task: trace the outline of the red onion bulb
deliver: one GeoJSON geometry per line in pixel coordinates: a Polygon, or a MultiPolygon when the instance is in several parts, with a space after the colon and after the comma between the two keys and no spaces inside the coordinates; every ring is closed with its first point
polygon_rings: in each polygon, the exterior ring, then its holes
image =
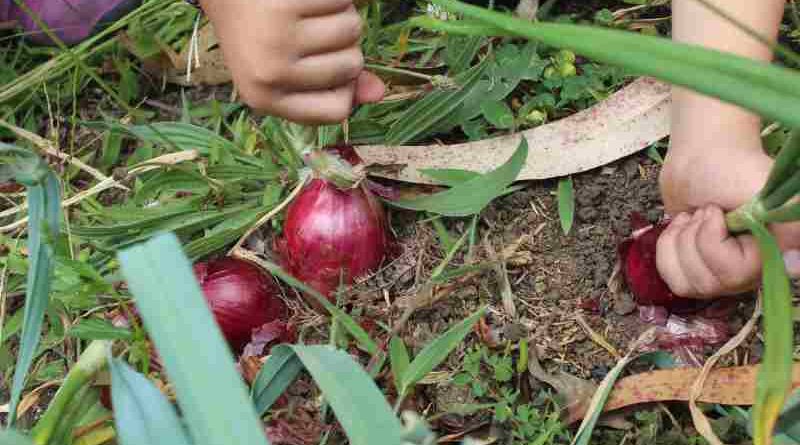
{"type": "MultiPolygon", "coordinates": [[[[658,272],[656,261],[656,249],[658,238],[668,225],[664,221],[654,225],[645,225],[635,229],[632,236],[621,243],[618,249],[621,259],[623,276],[637,304],[644,306],[665,306],[670,313],[687,313],[699,310],[708,305],[708,301],[678,297],[673,294],[658,272]]],[[[640,219],[634,216],[633,220],[640,219]]]]}
{"type": "Polygon", "coordinates": [[[340,284],[348,285],[368,273],[377,269],[387,254],[391,241],[384,208],[374,195],[362,185],[347,189],[339,189],[332,183],[320,178],[315,178],[309,182],[288,207],[284,228],[284,235],[280,245],[287,269],[297,278],[329,298],[340,284]]]}
{"type": "Polygon", "coordinates": [[[253,329],[259,328],[265,324],[286,317],[286,306],[279,297],[280,292],[273,279],[257,266],[247,261],[229,257],[195,264],[193,268],[211,310],[223,334],[233,349],[238,352],[250,339],[253,329]]]}

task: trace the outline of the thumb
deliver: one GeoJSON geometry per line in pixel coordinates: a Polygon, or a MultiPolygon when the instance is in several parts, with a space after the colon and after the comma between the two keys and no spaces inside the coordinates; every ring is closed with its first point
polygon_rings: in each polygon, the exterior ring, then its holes
{"type": "Polygon", "coordinates": [[[355,97],[356,104],[371,103],[380,101],[384,96],[386,88],[382,80],[374,74],[367,71],[363,71],[356,80],[355,97]]]}

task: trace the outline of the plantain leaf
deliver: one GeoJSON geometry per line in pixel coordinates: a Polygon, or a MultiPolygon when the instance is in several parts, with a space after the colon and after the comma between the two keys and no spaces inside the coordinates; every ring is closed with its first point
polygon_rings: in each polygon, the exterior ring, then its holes
{"type": "Polygon", "coordinates": [[[96,318],[92,318],[83,320],[69,329],[67,333],[70,336],[86,340],[130,340],[134,337],[132,333],[129,329],[114,326],[108,321],[96,318]]]}
{"type": "Polygon", "coordinates": [[[752,413],[754,440],[755,445],[769,444],[775,424],[791,387],[792,376],[793,344],[792,294],[790,281],[786,272],[781,252],[775,240],[763,224],[752,219],[746,219],[748,228],[757,240],[763,263],[762,276],[764,310],[763,318],[764,340],[764,352],[756,381],[756,396],[752,413]]]}
{"type": "Polygon", "coordinates": [[[146,242],[121,251],[118,256],[123,274],[134,297],[145,327],[153,340],[174,386],[178,401],[193,443],[197,445],[217,445],[227,443],[236,443],[252,445],[267,444],[260,421],[249,400],[243,381],[235,369],[232,355],[210,311],[192,271],[191,265],[183,253],[178,239],[173,234],[161,234],[146,242]]]}
{"type": "Polygon", "coordinates": [[[61,214],[60,205],[60,188],[58,180],[54,173],[48,169],[41,173],[42,179],[36,182],[28,182],[29,225],[28,236],[29,268],[26,279],[26,293],[20,347],[15,368],[9,405],[8,425],[13,426],[16,421],[17,406],[23,390],[26,376],[36,353],[40,340],[41,330],[44,314],[48,306],[54,255],[52,240],[59,232],[61,214]]]}
{"type": "Polygon", "coordinates": [[[447,216],[466,216],[478,213],[497,197],[505,193],[506,188],[514,182],[526,161],[528,153],[527,140],[523,137],[518,148],[508,161],[495,170],[457,185],[446,191],[424,197],[411,200],[401,200],[389,201],[390,205],[406,209],[435,213],[447,216]]]}
{"type": "Polygon", "coordinates": [[[559,180],[557,194],[559,218],[563,232],[565,235],[569,234],[573,225],[575,208],[573,182],[571,177],[566,177],[559,180]]]}
{"type": "Polygon", "coordinates": [[[157,443],[167,443],[171,445],[187,445],[191,443],[175,410],[163,394],[151,381],[131,368],[125,363],[118,359],[110,359],[109,364],[112,385],[112,399],[115,426],[118,439],[121,445],[151,445],[157,443]]]}
{"type": "Polygon", "coordinates": [[[439,90],[427,95],[407,109],[401,118],[392,125],[386,135],[386,144],[391,145],[399,145],[413,140],[436,126],[442,121],[465,100],[479,82],[487,65],[484,61],[455,78],[460,86],[454,90],[439,90]]]}
{"type": "Polygon", "coordinates": [[[484,314],[486,308],[483,308],[474,314],[451,328],[426,346],[413,360],[408,366],[403,373],[400,394],[405,396],[412,387],[445,360],[448,355],[458,346],[471,331],[473,327],[484,314]]]}
{"type": "MultiPolygon", "coordinates": [[[[474,30],[476,22],[484,25],[482,32],[486,35],[511,35],[536,40],[558,48],[566,48],[595,60],[626,68],[634,74],[649,75],[741,106],[796,128],[800,128],[800,109],[794,106],[800,98],[800,77],[792,70],[705,48],[674,42],[668,39],[603,28],[556,23],[532,22],[453,0],[431,0],[436,4],[471,19],[470,25],[474,30]]],[[[459,32],[456,24],[426,20],[417,23],[432,29],[447,27],[449,32],[459,32]]],[[[465,31],[464,35],[475,35],[465,31]]]]}

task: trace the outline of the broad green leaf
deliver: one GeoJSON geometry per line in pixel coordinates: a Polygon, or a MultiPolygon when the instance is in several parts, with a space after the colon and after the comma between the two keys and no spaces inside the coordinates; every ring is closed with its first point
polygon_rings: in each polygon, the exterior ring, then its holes
{"type": "Polygon", "coordinates": [[[238,150],[235,144],[209,129],[191,124],[179,122],[159,122],[150,125],[130,126],[113,126],[112,128],[119,129],[120,127],[133,135],[146,142],[174,147],[183,150],[198,150],[201,154],[208,155],[214,147],[225,149],[234,152],[238,150]]]}
{"type": "MultiPolygon", "coordinates": [[[[800,98],[800,77],[792,70],[705,48],[674,42],[668,39],[603,28],[557,23],[531,22],[453,0],[431,0],[436,4],[486,25],[484,32],[501,29],[500,34],[517,36],[540,41],[558,48],[566,48],[595,60],[623,67],[635,74],[649,75],[744,107],[772,119],[783,122],[793,127],[800,127],[800,109],[794,106],[800,98]]],[[[440,25],[429,20],[423,24],[434,29],[440,25]]]]}
{"type": "Polygon", "coordinates": [[[391,205],[406,209],[431,212],[447,216],[466,216],[478,213],[497,197],[503,194],[506,188],[514,182],[526,161],[528,153],[527,140],[523,137],[518,148],[508,161],[495,170],[462,183],[443,192],[428,196],[411,200],[402,200],[390,201],[391,205]]]}
{"type": "Polygon", "coordinates": [[[441,184],[449,187],[453,187],[482,175],[480,173],[467,170],[455,169],[420,169],[420,172],[426,176],[441,184]]]}
{"type": "Polygon", "coordinates": [[[756,445],[769,443],[774,426],[791,386],[793,353],[793,343],[792,294],[790,282],[786,272],[781,251],[775,240],[764,225],[749,218],[746,223],[757,240],[763,263],[762,278],[764,308],[763,312],[764,352],[756,381],[756,396],[753,408],[753,423],[754,441],[756,445]]]}
{"type": "Polygon", "coordinates": [[[573,183],[571,176],[559,179],[557,194],[558,208],[558,212],[561,225],[564,235],[569,234],[573,225],[574,219],[575,207],[573,183]]]}
{"type": "Polygon", "coordinates": [[[28,236],[29,268],[26,279],[26,293],[20,347],[14,372],[9,408],[8,422],[10,427],[15,424],[17,407],[24,385],[27,374],[35,355],[40,341],[41,329],[44,313],[48,306],[52,272],[53,272],[53,249],[51,238],[58,235],[61,215],[60,202],[60,187],[56,175],[48,170],[41,182],[28,184],[29,225],[28,236]]]}
{"type": "Polygon", "coordinates": [[[485,101],[481,103],[480,108],[483,115],[490,124],[499,129],[511,129],[514,125],[514,115],[511,109],[505,102],[499,101],[485,101]]]}
{"type": "Polygon", "coordinates": [[[348,353],[327,346],[319,345],[307,346],[278,346],[291,347],[319,387],[343,428],[351,445],[400,445],[402,430],[399,420],[395,417],[384,396],[372,379],[361,366],[356,363],[348,353]]]}
{"type": "Polygon", "coordinates": [[[76,325],[70,328],[68,332],[70,336],[86,340],[128,340],[132,339],[132,332],[128,329],[114,326],[108,321],[96,318],[82,320],[76,325]]]}
{"type": "Polygon", "coordinates": [[[272,405],[295,379],[303,369],[303,365],[291,348],[287,348],[273,347],[271,353],[262,367],[253,383],[251,390],[251,394],[256,411],[259,415],[263,416],[272,405]]]}
{"type": "Polygon", "coordinates": [[[391,126],[386,136],[386,144],[391,145],[399,145],[413,140],[433,128],[461,104],[480,80],[486,65],[485,61],[456,78],[459,84],[458,88],[454,90],[442,90],[429,94],[406,110],[402,117],[391,126]]]}
{"type": "Polygon", "coordinates": [[[0,445],[34,445],[34,442],[29,438],[21,433],[11,429],[4,429],[0,431],[0,445]]]}
{"type": "Polygon", "coordinates": [[[232,355],[209,309],[192,271],[191,265],[183,253],[178,239],[173,234],[161,234],[146,242],[121,251],[119,257],[121,269],[134,296],[145,326],[155,344],[176,391],[178,401],[194,445],[216,445],[230,443],[254,445],[267,443],[262,426],[249,400],[242,380],[235,369],[232,355]]]}
{"type": "Polygon", "coordinates": [[[309,372],[325,398],[333,409],[339,422],[343,427],[351,445],[370,445],[376,443],[400,444],[401,427],[399,422],[394,416],[384,397],[370,376],[346,353],[328,346],[280,345],[273,348],[270,356],[254,382],[253,396],[257,409],[263,415],[280,395],[294,380],[303,368],[309,372]]]}
{"type": "Polygon", "coordinates": [[[416,356],[403,373],[400,395],[405,395],[418,382],[445,360],[450,353],[458,346],[471,331],[473,327],[484,314],[485,307],[451,328],[429,344],[416,356]]]}
{"type": "Polygon", "coordinates": [[[125,363],[118,359],[110,359],[110,366],[112,389],[112,400],[117,437],[121,445],[150,445],[158,443],[163,443],[173,445],[187,445],[191,443],[175,410],[163,394],[151,381],[131,368],[125,363]]]}
{"type": "Polygon", "coordinates": [[[444,54],[445,62],[448,68],[448,74],[451,76],[462,72],[468,69],[480,49],[483,45],[486,39],[482,37],[447,36],[447,44],[444,49],[444,54]]]}
{"type": "Polygon", "coordinates": [[[402,393],[402,387],[403,377],[409,365],[410,361],[409,353],[401,337],[396,336],[391,338],[389,345],[389,357],[395,386],[398,393],[402,393]]]}

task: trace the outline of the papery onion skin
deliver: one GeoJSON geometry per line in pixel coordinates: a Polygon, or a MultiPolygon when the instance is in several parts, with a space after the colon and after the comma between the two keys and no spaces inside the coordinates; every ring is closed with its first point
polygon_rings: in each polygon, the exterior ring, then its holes
{"type": "Polygon", "coordinates": [[[238,352],[250,339],[252,330],[279,319],[285,319],[287,312],[285,305],[279,296],[281,292],[273,279],[257,266],[247,261],[235,258],[228,257],[207,262],[196,263],[193,268],[211,310],[222,332],[234,351],[238,352]]]}
{"type": "Polygon", "coordinates": [[[379,200],[362,185],[344,190],[321,178],[313,178],[288,207],[284,228],[284,234],[280,244],[286,267],[294,276],[330,299],[340,284],[348,285],[378,268],[386,256],[392,241],[388,229],[385,211],[379,200]]]}
{"type": "MultiPolygon", "coordinates": [[[[634,232],[633,236],[625,240],[620,244],[618,249],[622,265],[623,276],[637,304],[644,306],[665,306],[670,313],[688,313],[695,312],[707,306],[709,302],[702,300],[685,298],[674,295],[658,272],[656,261],[656,250],[658,238],[667,227],[667,223],[661,222],[655,225],[639,228],[634,232]]],[[[636,227],[636,217],[632,218],[636,227]]]]}
{"type": "Polygon", "coordinates": [[[8,181],[10,182],[0,182],[0,193],[6,194],[17,193],[21,192],[25,187],[15,182],[8,181]]]}

